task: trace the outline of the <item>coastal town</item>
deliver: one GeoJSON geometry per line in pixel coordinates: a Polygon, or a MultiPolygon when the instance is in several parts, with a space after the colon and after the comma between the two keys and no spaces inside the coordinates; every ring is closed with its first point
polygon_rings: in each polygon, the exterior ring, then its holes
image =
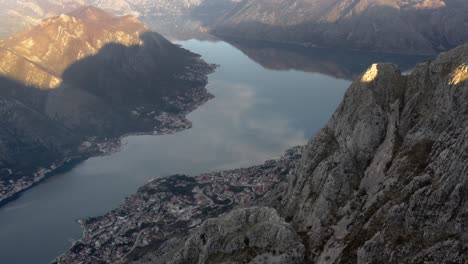
{"type": "Polygon", "coordinates": [[[77,137],[86,136],[79,146],[73,146],[73,148],[68,150],[68,155],[37,168],[33,174],[25,174],[13,167],[0,168],[0,207],[17,198],[23,192],[39,184],[48,178],[56,174],[58,170],[65,170],[69,169],[81,161],[91,157],[113,154],[120,149],[120,142],[123,137],[130,135],[148,134],[159,135],[166,135],[176,133],[191,128],[193,124],[185,117],[190,113],[214,97],[214,96],[207,91],[205,87],[207,83],[207,75],[213,72],[217,66],[212,64],[208,64],[198,57],[191,58],[190,64],[184,67],[184,72],[173,75],[173,82],[178,83],[179,86],[184,87],[177,96],[165,96],[162,98],[164,106],[169,106],[173,111],[166,111],[159,109],[160,105],[149,106],[136,106],[130,113],[129,117],[135,119],[137,123],[147,123],[152,124],[151,129],[147,131],[141,130],[141,126],[130,127],[128,131],[116,131],[116,137],[98,137],[91,135],[76,135],[77,137]]]}
{"type": "Polygon", "coordinates": [[[247,168],[208,173],[193,177],[178,175],[153,180],[140,188],[137,193],[127,198],[124,204],[104,216],[80,220],[83,231],[83,238],[75,242],[68,252],[56,260],[55,264],[66,263],[70,264],[87,263],[94,263],[99,260],[99,263],[124,263],[143,255],[164,245],[169,239],[183,235],[196,228],[207,219],[216,217],[234,208],[255,204],[281,183],[284,183],[293,170],[296,163],[301,157],[302,147],[296,147],[287,151],[285,155],[277,160],[270,160],[261,165],[247,168]]]}

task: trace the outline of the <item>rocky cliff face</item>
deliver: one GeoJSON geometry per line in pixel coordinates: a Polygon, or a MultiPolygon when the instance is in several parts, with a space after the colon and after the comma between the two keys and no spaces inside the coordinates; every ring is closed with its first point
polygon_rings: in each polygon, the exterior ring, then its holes
{"type": "Polygon", "coordinates": [[[436,60],[419,65],[411,75],[404,77],[394,65],[373,65],[351,86],[342,103],[328,124],[305,149],[303,160],[292,178],[281,209],[283,216],[296,227],[297,231],[305,234],[305,241],[309,249],[308,260],[317,263],[465,263],[468,258],[466,245],[468,236],[467,227],[467,200],[468,174],[466,166],[468,141],[467,135],[468,91],[468,46],[465,45],[439,56],[436,60]]]}
{"type": "Polygon", "coordinates": [[[236,36],[255,39],[259,39],[315,45],[351,48],[386,52],[430,54],[441,50],[445,50],[464,43],[468,38],[466,15],[468,8],[468,2],[460,0],[383,0],[376,1],[360,0],[296,0],[292,1],[282,0],[249,0],[241,3],[221,19],[220,23],[215,27],[214,32],[219,35],[236,36]]]}
{"type": "Polygon", "coordinates": [[[304,247],[299,236],[290,225],[281,218],[273,208],[255,207],[235,210],[217,219],[208,219],[192,234],[184,241],[175,247],[175,252],[168,252],[163,254],[147,261],[141,261],[137,263],[170,264],[203,263],[244,263],[255,264],[268,263],[272,264],[289,263],[302,263],[304,256],[304,247]]]}
{"type": "Polygon", "coordinates": [[[0,111],[2,130],[0,134],[0,204],[17,193],[30,187],[67,162],[109,152],[117,146],[122,135],[133,133],[144,133],[157,134],[172,133],[192,126],[184,116],[212,97],[205,88],[207,76],[215,67],[206,63],[197,55],[174,45],[157,33],[147,31],[145,26],[136,19],[130,16],[116,17],[96,8],[86,7],[68,14],[48,19],[30,31],[15,36],[6,41],[0,50],[1,63],[0,90],[0,111]]]}
{"type": "Polygon", "coordinates": [[[96,257],[105,263],[112,263],[113,250],[121,249],[119,261],[125,263],[336,263],[467,263],[468,255],[468,208],[467,203],[468,173],[467,169],[468,151],[468,44],[440,55],[437,59],[420,64],[410,75],[402,75],[396,65],[388,64],[374,64],[352,84],[343,101],[324,129],[300,151],[302,155],[289,155],[261,166],[235,171],[215,173],[207,177],[184,178],[184,183],[180,183],[180,176],[157,180],[144,187],[117,210],[101,218],[88,220],[85,226],[85,236],[58,263],[91,263],[96,257]],[[215,175],[221,175],[225,183],[235,183],[239,179],[258,178],[260,183],[271,178],[275,183],[260,195],[243,204],[244,190],[235,191],[237,199],[230,199],[229,207],[197,210],[208,202],[200,193],[213,197],[228,197],[230,188],[214,187],[218,182],[215,175]],[[160,219],[180,213],[177,225],[161,229],[147,223],[160,223],[160,219]],[[168,236],[152,236],[150,232],[181,230],[185,232],[176,232],[168,236]],[[204,184],[205,190],[200,192],[200,179],[212,179],[204,184]],[[167,186],[177,187],[172,191],[160,187],[167,186]],[[200,221],[203,217],[212,217],[212,220],[200,221]],[[105,241],[115,241],[113,247],[105,241]],[[130,234],[124,231],[132,226],[130,234]]]}

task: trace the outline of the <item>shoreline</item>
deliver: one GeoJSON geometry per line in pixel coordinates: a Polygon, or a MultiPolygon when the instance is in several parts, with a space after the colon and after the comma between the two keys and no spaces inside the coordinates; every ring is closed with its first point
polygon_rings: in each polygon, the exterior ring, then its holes
{"type": "Polygon", "coordinates": [[[74,242],[66,252],[56,257],[52,264],[79,263],[89,263],[96,259],[101,259],[108,263],[125,263],[137,256],[160,246],[174,237],[182,237],[198,227],[207,219],[217,217],[233,209],[259,204],[267,200],[278,198],[275,189],[284,183],[289,175],[293,172],[296,164],[302,157],[302,145],[287,150],[281,157],[272,160],[268,160],[261,164],[249,167],[208,172],[193,176],[177,174],[161,178],[155,178],[139,188],[137,192],[125,198],[124,202],[111,211],[103,215],[76,220],[82,231],[82,237],[74,242]],[[141,211],[148,211],[142,218],[141,211]]]}
{"type": "Polygon", "coordinates": [[[8,204],[20,198],[24,193],[33,188],[43,183],[47,180],[59,174],[68,172],[78,165],[82,162],[92,157],[92,156],[88,157],[84,157],[68,158],[63,161],[63,164],[59,165],[56,169],[46,172],[45,175],[39,178],[35,179],[31,185],[20,190],[7,197],[0,200],[0,209],[1,209],[8,204]]]}
{"type": "Polygon", "coordinates": [[[367,53],[380,54],[393,55],[408,56],[433,57],[434,57],[441,52],[429,53],[408,52],[408,53],[393,51],[384,51],[369,49],[370,50],[355,48],[322,45],[305,42],[293,41],[286,41],[266,39],[249,37],[244,37],[236,35],[225,34],[217,32],[211,32],[212,35],[222,40],[226,40],[251,41],[261,42],[280,45],[288,45],[300,47],[308,49],[333,49],[349,51],[367,53]]]}
{"type": "Polygon", "coordinates": [[[94,141],[88,138],[82,141],[71,153],[75,154],[57,161],[53,161],[45,168],[41,168],[28,177],[23,177],[13,183],[7,184],[4,186],[13,186],[11,192],[7,193],[4,198],[0,198],[0,210],[8,204],[20,198],[22,194],[35,187],[43,183],[48,179],[59,174],[70,171],[82,162],[90,158],[110,155],[118,151],[122,145],[122,140],[126,137],[131,136],[146,135],[161,136],[173,134],[192,128],[192,122],[187,119],[188,114],[194,111],[215,97],[207,91],[206,87],[208,83],[208,75],[214,72],[218,66],[217,65],[205,63],[201,58],[196,58],[191,66],[196,67],[205,64],[203,68],[198,72],[199,76],[196,78],[203,78],[205,83],[190,87],[190,96],[193,100],[192,104],[183,105],[179,113],[170,113],[162,111],[154,118],[161,123],[159,127],[155,127],[150,131],[138,131],[125,133],[117,137],[94,141]],[[16,185],[23,184],[25,185],[14,190],[16,185]]]}
{"type": "MultiPolygon", "coordinates": [[[[179,119],[180,115],[176,115],[177,118],[174,118],[174,121],[179,121],[183,120],[187,126],[183,127],[170,129],[168,130],[162,126],[159,131],[155,130],[150,132],[143,132],[127,133],[117,138],[111,139],[104,142],[94,143],[93,147],[100,150],[91,151],[88,155],[84,154],[79,157],[65,157],[62,161],[54,163],[44,172],[44,175],[33,179],[31,185],[25,187],[13,193],[5,198],[0,199],[0,209],[1,209],[8,204],[20,198],[22,194],[35,187],[43,183],[47,180],[59,174],[65,173],[70,171],[77,166],[88,159],[103,156],[111,155],[118,151],[122,145],[122,140],[127,137],[132,136],[141,136],[145,135],[160,136],[175,134],[191,128],[192,126],[191,122],[186,117],[188,114],[204,104],[214,97],[212,96],[207,96],[207,100],[204,100],[201,104],[197,104],[194,110],[183,113],[184,119],[179,119]],[[104,146],[107,150],[101,151],[101,148],[104,146]],[[50,169],[50,167],[55,167],[54,169],[50,169]]],[[[40,173],[40,170],[35,174],[40,173]]]]}

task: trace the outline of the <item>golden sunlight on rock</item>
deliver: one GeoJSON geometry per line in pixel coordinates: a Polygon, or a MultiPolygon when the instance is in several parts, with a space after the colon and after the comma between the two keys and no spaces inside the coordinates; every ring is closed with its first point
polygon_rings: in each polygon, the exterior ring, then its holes
{"type": "Polygon", "coordinates": [[[466,64],[462,64],[453,72],[451,76],[450,83],[452,85],[457,85],[462,83],[466,81],[468,81],[468,65],[466,64]]]}
{"type": "Polygon", "coordinates": [[[421,9],[433,9],[442,8],[446,7],[446,3],[444,1],[440,0],[425,0],[421,3],[419,3],[415,5],[416,8],[421,9]]]}
{"type": "Polygon", "coordinates": [[[362,82],[366,82],[367,83],[373,81],[377,77],[379,72],[378,68],[378,64],[374,64],[362,75],[361,80],[362,82]]]}
{"type": "Polygon", "coordinates": [[[42,89],[53,89],[59,87],[62,81],[62,75],[67,68],[77,61],[96,54],[107,45],[112,43],[122,45],[127,47],[144,44],[140,37],[143,33],[148,31],[147,27],[136,19],[129,16],[115,16],[93,7],[83,7],[68,14],[50,18],[28,31],[19,33],[0,44],[0,73],[6,77],[42,89]]]}

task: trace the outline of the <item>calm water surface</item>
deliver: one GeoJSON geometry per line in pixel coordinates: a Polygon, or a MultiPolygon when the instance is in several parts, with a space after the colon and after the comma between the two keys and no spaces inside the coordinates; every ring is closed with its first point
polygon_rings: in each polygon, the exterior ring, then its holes
{"type": "MultiPolygon", "coordinates": [[[[293,63],[294,67],[288,68],[290,53],[271,55],[272,49],[255,56],[256,50],[251,47],[243,51],[241,45],[235,44],[236,48],[225,42],[203,42],[192,40],[178,43],[186,48],[203,55],[206,61],[221,65],[210,77],[208,88],[216,97],[189,115],[194,128],[174,135],[164,136],[131,136],[124,139],[121,151],[109,156],[92,158],[82,163],[69,172],[56,176],[27,192],[19,199],[0,209],[0,264],[40,264],[50,262],[57,255],[67,250],[73,240],[81,237],[81,230],[75,221],[81,218],[103,214],[119,205],[125,197],[133,193],[148,180],[177,173],[193,175],[208,171],[254,165],[279,156],[290,147],[304,143],[323,126],[339,103],[350,81],[345,78],[358,69],[343,68],[338,60],[328,60],[326,54],[327,50],[319,51],[320,61],[310,54],[299,64],[293,63]],[[309,60],[314,67],[306,67],[309,60]]],[[[300,58],[302,54],[295,52],[295,58],[300,58]]],[[[363,64],[356,58],[356,65],[363,64]]]]}

